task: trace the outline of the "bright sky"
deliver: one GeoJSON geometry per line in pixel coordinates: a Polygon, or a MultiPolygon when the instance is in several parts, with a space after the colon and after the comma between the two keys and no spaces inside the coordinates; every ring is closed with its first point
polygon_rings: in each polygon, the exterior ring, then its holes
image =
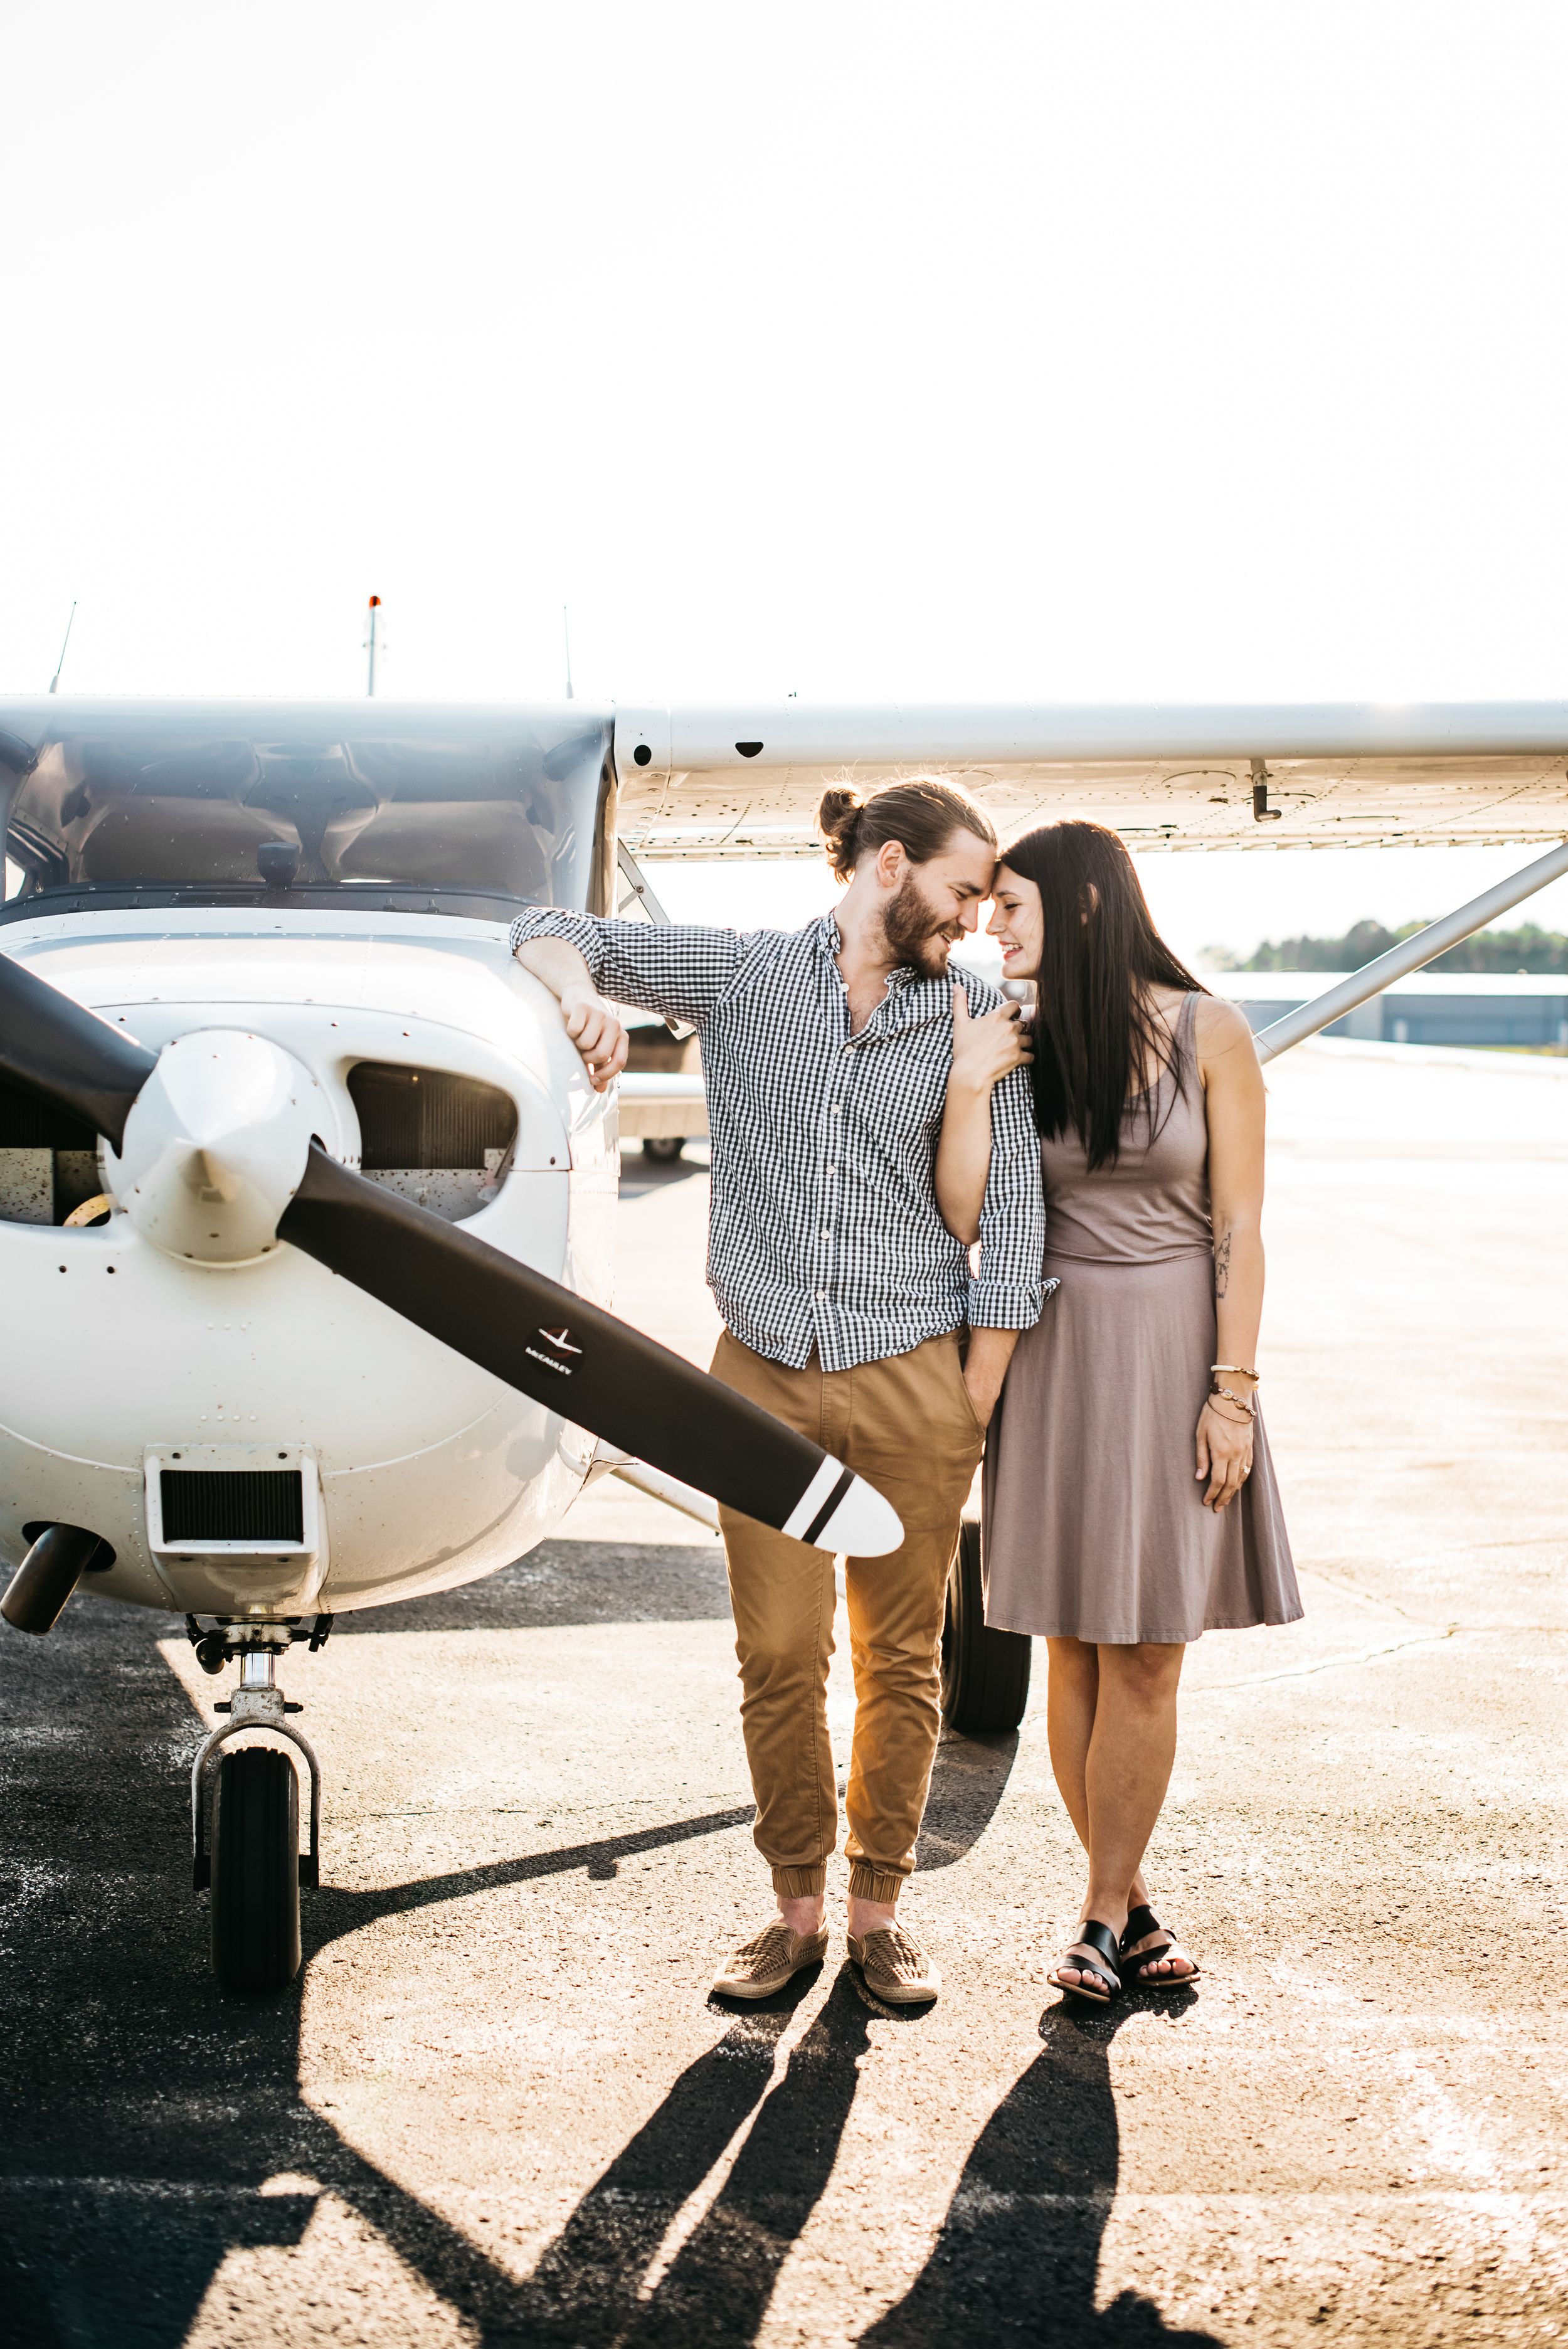
{"type": "MultiPolygon", "coordinates": [[[[647,3],[246,5],[80,4],[15,12],[5,28],[6,561],[0,582],[0,692],[46,686],[73,597],[79,605],[62,693],[346,695],[363,689],[366,597],[386,598],[386,692],[419,698],[555,696],[567,604],[579,697],[1457,698],[1561,694],[1564,669],[1561,98],[1568,25],[1560,5],[1068,5],[792,1],[790,7],[647,3]]],[[[1157,910],[1190,945],[1440,911],[1532,852],[1143,860],[1157,910]]],[[[1568,884],[1532,912],[1568,926],[1568,884]]]]}

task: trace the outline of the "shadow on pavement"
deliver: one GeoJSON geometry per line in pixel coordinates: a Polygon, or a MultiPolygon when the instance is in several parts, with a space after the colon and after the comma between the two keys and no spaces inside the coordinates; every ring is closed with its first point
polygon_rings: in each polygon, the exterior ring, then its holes
{"type": "Polygon", "coordinates": [[[977,1737],[945,1735],[938,1747],[925,1815],[916,1849],[916,1870],[925,1871],[948,1866],[965,1856],[987,1827],[1005,1792],[1018,1747],[1017,1733],[977,1737]]]}
{"type": "Polygon", "coordinates": [[[847,1966],[789,2058],[781,2082],[769,2092],[779,2035],[820,1970],[798,1977],[784,1993],[736,2021],[721,2041],[684,2073],[655,2114],[588,2191],[520,2293],[515,2316],[525,2340],[580,2349],[722,2346],[752,2342],[769,2305],[780,2267],[825,2189],[855,2094],[859,2059],[868,2044],[868,2010],[847,1966]],[[758,2115],[720,2190],[651,2290],[642,2283],[680,2206],[697,2189],[752,2111],[758,2115]]]}
{"type": "Polygon", "coordinates": [[[928,2263],[903,2300],[861,2338],[868,2349],[990,2349],[990,2344],[1065,2343],[1085,2349],[1219,2349],[1209,2333],[1169,2331],[1152,2302],[1128,2292],[1102,2311],[1095,2305],[1099,2249],[1119,2174],[1119,2128],[1109,2068],[1109,2044],[1130,2010],[1124,2006],[1099,2016],[1063,2002],[1047,2010],[1040,2025],[1045,2049],[1000,2103],[969,2155],[928,2263]]]}
{"type": "Polygon", "coordinates": [[[598,1624],[729,1619],[731,1613],[722,1542],[680,1545],[547,1542],[491,1577],[426,1597],[347,1612],[335,1618],[332,1638],[390,1632],[486,1629],[543,1629],[598,1624]]]}

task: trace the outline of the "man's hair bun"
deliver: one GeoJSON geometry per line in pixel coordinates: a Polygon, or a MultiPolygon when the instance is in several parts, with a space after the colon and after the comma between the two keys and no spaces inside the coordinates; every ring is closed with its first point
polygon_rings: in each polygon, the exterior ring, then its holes
{"type": "Polygon", "coordinates": [[[845,878],[854,870],[860,820],[867,802],[852,789],[840,786],[826,790],[820,802],[817,820],[832,869],[845,878]]]}
{"type": "Polygon", "coordinates": [[[907,776],[862,794],[845,783],[826,790],[819,804],[818,823],[831,867],[841,880],[848,880],[862,857],[872,856],[888,841],[899,841],[912,864],[922,864],[944,853],[960,829],[995,849],[995,833],[989,818],[964,789],[944,774],[926,773],[907,776]]]}

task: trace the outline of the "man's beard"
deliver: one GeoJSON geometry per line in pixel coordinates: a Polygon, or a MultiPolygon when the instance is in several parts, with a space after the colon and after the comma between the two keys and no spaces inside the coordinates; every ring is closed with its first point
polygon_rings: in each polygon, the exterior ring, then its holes
{"type": "Polygon", "coordinates": [[[882,915],[887,944],[898,964],[912,966],[928,978],[946,976],[949,948],[961,934],[961,925],[941,921],[910,871],[882,915]]]}

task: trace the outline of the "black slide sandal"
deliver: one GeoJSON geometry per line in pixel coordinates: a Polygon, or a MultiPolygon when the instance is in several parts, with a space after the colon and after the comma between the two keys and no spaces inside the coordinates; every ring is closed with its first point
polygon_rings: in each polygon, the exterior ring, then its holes
{"type": "Polygon", "coordinates": [[[1047,1976],[1047,1983],[1067,1996],[1080,1997],[1092,2003],[1108,2004],[1122,1994],[1122,1981],[1117,1969],[1119,1959],[1117,1940],[1110,1929],[1097,1920],[1085,1920],[1081,1930],[1057,1965],[1047,1976]],[[1059,1979],[1059,1968],[1068,1964],[1080,1974],[1080,1982],[1070,1984],[1059,1979]],[[1080,1947],[1093,1953],[1090,1959],[1078,1961],[1071,1954],[1072,1949],[1080,1947]]]}
{"type": "Polygon", "coordinates": [[[1143,1904],[1130,1911],[1119,1954],[1119,1962],[1124,1971],[1126,1988],[1161,1991],[1181,1990],[1201,1978],[1202,1969],[1194,1963],[1190,1973],[1144,1976],[1137,1969],[1161,1960],[1181,1946],[1162,1924],[1150,1906],[1143,1904]],[[1129,1947],[1157,1931],[1170,1936],[1163,1946],[1133,1953],[1129,1947]]]}

